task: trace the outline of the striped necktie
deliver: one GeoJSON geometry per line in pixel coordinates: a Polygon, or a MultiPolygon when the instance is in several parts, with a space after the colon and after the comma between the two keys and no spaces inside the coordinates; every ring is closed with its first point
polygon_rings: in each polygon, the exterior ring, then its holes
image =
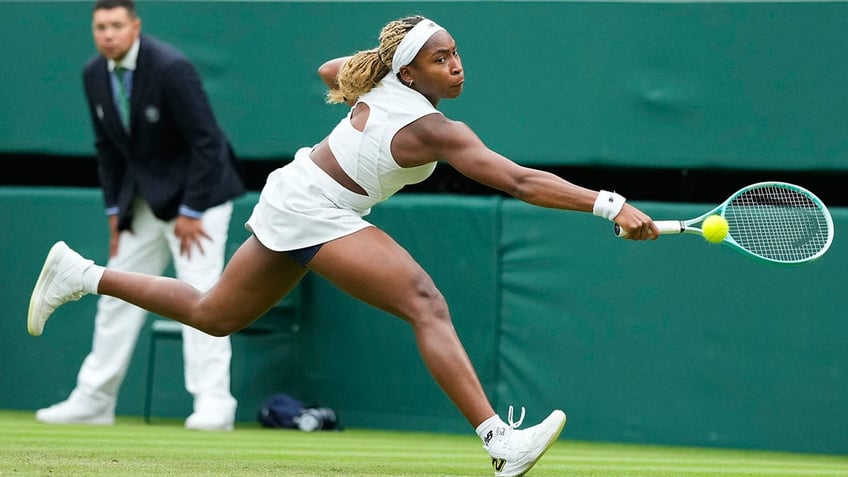
{"type": "Polygon", "coordinates": [[[118,85],[117,98],[117,105],[123,125],[124,125],[125,129],[129,129],[129,111],[130,113],[129,97],[127,93],[126,82],[126,77],[127,69],[119,66],[114,68],[114,73],[115,73],[118,85]]]}

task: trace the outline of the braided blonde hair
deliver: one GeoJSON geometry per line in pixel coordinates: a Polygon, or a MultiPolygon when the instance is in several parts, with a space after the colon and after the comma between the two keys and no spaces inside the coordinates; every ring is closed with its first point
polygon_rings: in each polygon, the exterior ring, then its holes
{"type": "Polygon", "coordinates": [[[382,79],[392,71],[392,59],[400,43],[407,33],[425,17],[419,15],[415,15],[389,22],[381,31],[379,37],[379,46],[373,49],[357,52],[340,68],[336,80],[338,88],[332,89],[327,93],[326,102],[331,104],[344,103],[348,102],[353,103],[362,95],[368,92],[382,79]]]}

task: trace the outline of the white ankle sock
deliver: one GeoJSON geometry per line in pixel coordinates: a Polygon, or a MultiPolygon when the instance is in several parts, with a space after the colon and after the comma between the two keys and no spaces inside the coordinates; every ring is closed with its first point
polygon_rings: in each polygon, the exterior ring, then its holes
{"type": "Polygon", "coordinates": [[[83,289],[86,293],[93,294],[97,294],[99,282],[100,281],[105,270],[103,266],[93,264],[84,270],[82,279],[83,289]]]}
{"type": "Polygon", "coordinates": [[[486,446],[495,434],[498,428],[505,429],[507,426],[497,414],[496,414],[486,420],[477,427],[475,431],[482,440],[486,446]]]}

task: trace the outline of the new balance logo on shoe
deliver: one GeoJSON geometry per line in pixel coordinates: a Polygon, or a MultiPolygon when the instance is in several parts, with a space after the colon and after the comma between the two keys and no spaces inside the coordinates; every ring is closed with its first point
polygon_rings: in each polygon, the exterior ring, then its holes
{"type": "Polygon", "coordinates": [[[493,467],[496,472],[501,472],[505,466],[506,464],[506,460],[504,459],[492,458],[492,463],[493,467]]]}
{"type": "Polygon", "coordinates": [[[506,428],[502,427],[498,427],[495,429],[489,431],[486,435],[484,439],[484,444],[487,446],[494,437],[503,437],[506,433],[506,428]]]}

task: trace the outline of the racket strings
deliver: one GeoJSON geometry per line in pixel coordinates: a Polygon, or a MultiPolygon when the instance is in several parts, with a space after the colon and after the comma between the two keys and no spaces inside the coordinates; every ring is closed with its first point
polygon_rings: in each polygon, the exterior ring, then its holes
{"type": "Polygon", "coordinates": [[[730,236],[741,247],[755,254],[768,259],[784,262],[799,262],[807,260],[820,254],[829,246],[831,233],[831,224],[827,210],[822,206],[800,191],[775,185],[770,185],[747,190],[731,200],[725,208],[724,215],[729,224],[730,236]]]}

